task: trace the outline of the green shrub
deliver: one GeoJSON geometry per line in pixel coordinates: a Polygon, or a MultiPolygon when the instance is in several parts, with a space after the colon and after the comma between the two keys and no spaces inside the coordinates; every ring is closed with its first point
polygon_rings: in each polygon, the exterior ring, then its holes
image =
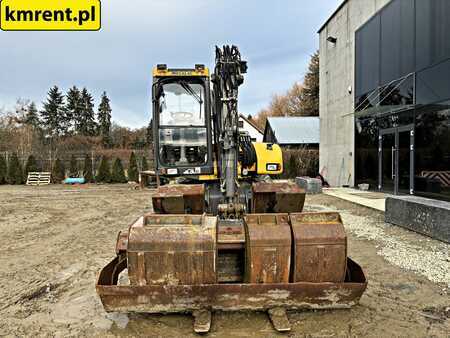
{"type": "Polygon", "coordinates": [[[70,160],[70,164],[69,175],[71,177],[78,177],[78,164],[76,159],[74,155],[72,155],[70,160]]]}
{"type": "Polygon", "coordinates": [[[0,184],[4,184],[7,183],[7,178],[8,174],[6,158],[5,160],[4,156],[0,155],[0,184]]]}
{"type": "Polygon", "coordinates": [[[128,173],[128,181],[131,181],[138,182],[138,177],[139,173],[138,172],[138,168],[135,155],[133,151],[130,156],[129,162],[128,173]]]}
{"type": "Polygon", "coordinates": [[[114,183],[126,183],[127,181],[127,179],[125,175],[123,166],[121,161],[118,157],[113,164],[111,182],[114,183]]]}
{"type": "Polygon", "coordinates": [[[37,163],[35,157],[32,155],[30,155],[27,160],[25,167],[24,174],[24,180],[26,180],[28,176],[28,173],[33,172],[37,172],[39,171],[37,163]]]}
{"type": "MultiPolygon", "coordinates": [[[[142,156],[141,170],[144,171],[148,170],[148,165],[147,158],[144,156],[142,156]]],[[[147,175],[142,175],[141,179],[143,180],[142,184],[145,188],[146,187],[148,183],[148,179],[147,175]]]]}
{"type": "Polygon", "coordinates": [[[91,159],[87,153],[85,156],[84,163],[83,176],[86,182],[86,183],[90,183],[94,182],[93,172],[92,167],[92,163],[91,159]]]}
{"type": "Polygon", "coordinates": [[[110,164],[108,160],[105,156],[103,156],[100,163],[97,174],[96,178],[96,182],[99,183],[109,183],[111,180],[111,175],[110,164]]]}
{"type": "Polygon", "coordinates": [[[61,183],[65,178],[65,167],[63,162],[58,158],[57,158],[54,164],[52,171],[52,180],[54,184],[61,183]]]}
{"type": "Polygon", "coordinates": [[[7,180],[9,184],[22,184],[23,182],[23,176],[22,167],[19,161],[18,157],[16,153],[13,153],[10,159],[9,160],[8,171],[7,180]]]}
{"type": "Polygon", "coordinates": [[[144,155],[142,158],[141,169],[143,171],[147,171],[149,168],[147,159],[144,155]]]}

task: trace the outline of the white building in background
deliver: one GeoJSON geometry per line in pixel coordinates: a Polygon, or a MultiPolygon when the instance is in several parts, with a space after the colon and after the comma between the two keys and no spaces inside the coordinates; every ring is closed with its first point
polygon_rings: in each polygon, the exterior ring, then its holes
{"type": "Polygon", "coordinates": [[[240,114],[239,117],[239,121],[240,129],[248,132],[252,140],[258,142],[262,142],[263,140],[263,132],[252,120],[247,118],[242,114],[240,114]]]}

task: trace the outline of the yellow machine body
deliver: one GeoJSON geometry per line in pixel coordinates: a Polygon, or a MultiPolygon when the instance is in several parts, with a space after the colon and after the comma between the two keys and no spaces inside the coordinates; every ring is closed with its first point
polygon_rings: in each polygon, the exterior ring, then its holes
{"type": "MultiPolygon", "coordinates": [[[[242,168],[242,164],[238,163],[238,167],[239,179],[249,175],[279,175],[283,173],[283,161],[282,150],[280,146],[276,144],[253,142],[257,158],[257,162],[249,168],[242,168]]],[[[199,175],[197,180],[206,181],[218,180],[217,161],[214,164],[214,174],[208,175],[199,175]]]]}
{"type": "Polygon", "coordinates": [[[282,174],[283,170],[283,160],[282,151],[280,146],[276,144],[264,143],[258,143],[254,142],[253,145],[255,149],[257,157],[256,170],[257,175],[277,175],[282,174]]]}

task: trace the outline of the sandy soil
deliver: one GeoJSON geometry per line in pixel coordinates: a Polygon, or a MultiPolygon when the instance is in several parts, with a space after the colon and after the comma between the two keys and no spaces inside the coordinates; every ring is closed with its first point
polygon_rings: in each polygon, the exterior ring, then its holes
{"type": "MultiPolygon", "coordinates": [[[[0,336],[18,336],[69,337],[73,336],[124,337],[169,337],[192,336],[192,320],[190,316],[174,315],[105,314],[95,292],[94,283],[98,270],[113,257],[117,232],[125,227],[150,206],[151,191],[139,191],[120,186],[48,187],[0,186],[0,336]]],[[[383,337],[387,336],[406,337],[448,337],[450,333],[450,299],[449,295],[450,273],[449,246],[405,230],[385,224],[380,213],[326,196],[307,197],[307,210],[340,210],[349,234],[349,255],[363,266],[368,277],[369,286],[359,305],[349,310],[289,313],[294,328],[288,337],[383,337]]],[[[264,313],[215,313],[210,337],[277,337],[264,313]]]]}

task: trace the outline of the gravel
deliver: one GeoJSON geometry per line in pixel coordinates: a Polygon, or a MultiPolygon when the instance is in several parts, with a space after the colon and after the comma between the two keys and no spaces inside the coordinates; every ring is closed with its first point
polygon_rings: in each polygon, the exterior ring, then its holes
{"type": "Polygon", "coordinates": [[[377,242],[378,254],[391,263],[402,268],[413,271],[422,275],[433,282],[446,284],[450,288],[450,245],[426,237],[400,228],[396,228],[390,224],[373,221],[370,217],[352,215],[346,212],[341,213],[346,228],[352,233],[358,237],[370,240],[377,242]]]}
{"type": "Polygon", "coordinates": [[[312,211],[321,211],[332,210],[340,212],[346,229],[356,237],[376,242],[377,254],[381,256],[389,262],[397,266],[417,273],[425,277],[432,282],[446,284],[447,289],[450,289],[450,245],[384,222],[380,221],[378,217],[356,215],[348,210],[337,210],[332,207],[325,207],[317,205],[311,205],[307,208],[312,211]]]}

